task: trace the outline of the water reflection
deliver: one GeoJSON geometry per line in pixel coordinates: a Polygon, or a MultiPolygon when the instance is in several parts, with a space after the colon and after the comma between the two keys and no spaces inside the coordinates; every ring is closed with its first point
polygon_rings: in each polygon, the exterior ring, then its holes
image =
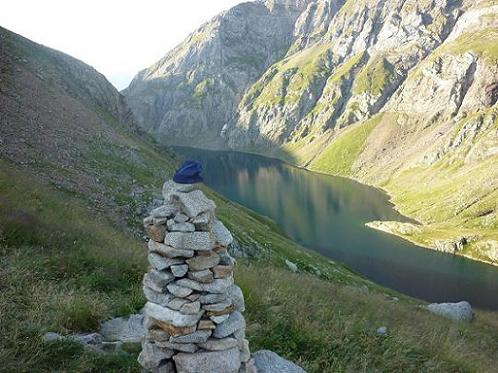
{"type": "Polygon", "coordinates": [[[317,251],[326,256],[342,262],[376,282],[416,297],[432,301],[449,301],[468,300],[475,306],[498,309],[498,270],[491,266],[421,248],[393,236],[366,228],[363,223],[374,220],[387,220],[410,221],[393,209],[386,195],[378,190],[347,179],[317,174],[287,165],[277,160],[235,152],[214,152],[177,147],[178,152],[185,157],[199,159],[205,165],[203,174],[206,184],[227,197],[276,221],[290,237],[309,248],[317,251]]]}

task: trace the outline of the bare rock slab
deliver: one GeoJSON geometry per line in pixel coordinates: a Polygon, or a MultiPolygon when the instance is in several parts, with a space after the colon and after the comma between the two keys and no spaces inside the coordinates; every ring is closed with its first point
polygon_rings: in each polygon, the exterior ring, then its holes
{"type": "Polygon", "coordinates": [[[198,373],[202,372],[231,373],[236,373],[239,371],[241,363],[240,358],[240,353],[238,348],[234,348],[223,351],[203,352],[199,352],[195,354],[179,353],[173,357],[176,367],[178,373],[198,373]]]}
{"type": "Polygon", "coordinates": [[[267,350],[261,350],[254,353],[252,358],[248,361],[246,369],[247,372],[256,373],[305,373],[307,372],[297,365],[281,357],[277,354],[271,351],[267,350]]]}
{"type": "Polygon", "coordinates": [[[144,316],[140,314],[134,314],[127,317],[120,317],[107,321],[102,324],[99,333],[108,341],[119,341],[127,343],[140,343],[146,332],[144,324],[144,316]]]}

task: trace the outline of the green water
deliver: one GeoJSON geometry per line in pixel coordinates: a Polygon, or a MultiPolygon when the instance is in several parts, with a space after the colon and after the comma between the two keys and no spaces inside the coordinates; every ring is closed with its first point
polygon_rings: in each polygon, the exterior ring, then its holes
{"type": "Polygon", "coordinates": [[[176,148],[177,152],[186,158],[199,160],[203,163],[205,183],[226,197],[272,219],[281,226],[288,236],[306,247],[345,264],[375,282],[415,297],[436,302],[468,300],[473,306],[498,310],[498,268],[466,259],[421,248],[397,237],[365,227],[366,222],[374,220],[390,220],[407,221],[408,219],[395,211],[386,194],[378,190],[344,178],[322,175],[288,165],[277,160],[249,154],[233,152],[217,152],[186,148],[176,148]]]}

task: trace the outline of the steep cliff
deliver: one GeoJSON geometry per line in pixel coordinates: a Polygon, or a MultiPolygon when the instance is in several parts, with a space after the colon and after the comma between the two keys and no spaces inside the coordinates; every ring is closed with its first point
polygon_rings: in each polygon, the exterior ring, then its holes
{"type": "Polygon", "coordinates": [[[213,148],[228,148],[271,155],[314,170],[351,177],[382,187],[391,193],[400,209],[432,228],[411,240],[436,248],[440,239],[456,241],[467,235],[470,242],[462,254],[495,262],[498,258],[496,247],[498,171],[496,166],[498,151],[497,121],[498,109],[498,2],[493,0],[471,1],[343,0],[276,1],[244,3],[210,21],[156,65],[140,73],[125,93],[142,126],[168,143],[213,148]],[[256,68],[239,65],[236,72],[222,61],[235,52],[255,56],[266,53],[267,59],[256,68]],[[223,37],[227,23],[248,31],[230,45],[223,37]],[[266,44],[247,38],[254,33],[260,35],[267,31],[266,44]],[[224,83],[231,73],[244,78],[232,86],[224,83]],[[209,53],[217,54],[219,63],[212,65],[209,53]],[[273,40],[273,54],[268,54],[268,40],[273,40]],[[202,30],[212,30],[209,37],[202,37],[202,30]],[[260,22],[247,22],[257,13],[260,22]],[[244,14],[243,20],[234,18],[234,14],[244,14]],[[192,79],[203,71],[201,80],[192,79]],[[186,93],[181,89],[186,85],[191,89],[186,93]],[[477,241],[487,243],[477,249],[477,241]],[[202,47],[193,48],[193,40],[202,47]]]}

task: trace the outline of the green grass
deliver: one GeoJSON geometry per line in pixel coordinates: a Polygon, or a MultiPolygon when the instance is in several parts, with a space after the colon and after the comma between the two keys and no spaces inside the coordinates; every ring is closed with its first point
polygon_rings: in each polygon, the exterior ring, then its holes
{"type": "Polygon", "coordinates": [[[344,176],[352,176],[352,168],[358,156],[364,148],[365,143],[370,133],[381,120],[382,113],[373,117],[366,122],[362,122],[345,130],[316,158],[312,161],[309,167],[312,170],[339,175],[344,176]]]}
{"type": "Polygon", "coordinates": [[[477,31],[465,33],[458,37],[458,38],[447,45],[443,45],[440,52],[454,54],[462,54],[468,51],[473,51],[481,56],[490,63],[494,64],[498,63],[498,30],[494,28],[488,28],[477,31]]]}
{"type": "Polygon", "coordinates": [[[357,95],[367,92],[375,96],[380,95],[394,73],[394,67],[384,58],[381,56],[373,59],[360,71],[355,80],[352,89],[352,94],[357,95]]]}

